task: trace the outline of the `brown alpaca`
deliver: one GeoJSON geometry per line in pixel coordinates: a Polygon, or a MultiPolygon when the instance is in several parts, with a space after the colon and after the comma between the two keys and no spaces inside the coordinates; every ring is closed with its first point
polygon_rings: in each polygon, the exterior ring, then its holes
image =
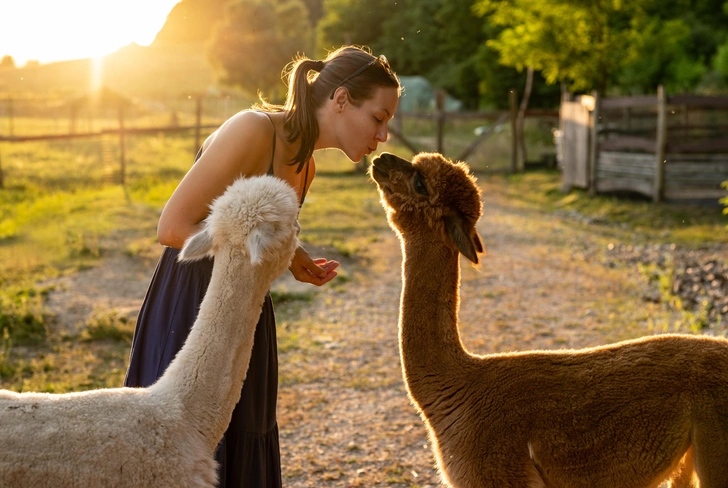
{"type": "Polygon", "coordinates": [[[443,480],[452,487],[535,488],[655,488],[668,479],[671,487],[728,488],[728,340],[702,336],[664,335],[579,350],[537,351],[475,356],[463,349],[458,330],[459,284],[459,253],[476,264],[484,248],[474,226],[481,214],[480,191],[464,163],[454,164],[436,153],[416,155],[412,163],[388,153],[375,159],[370,173],[377,184],[392,228],[400,238],[403,256],[403,283],[399,328],[403,375],[409,395],[425,422],[443,480]]]}

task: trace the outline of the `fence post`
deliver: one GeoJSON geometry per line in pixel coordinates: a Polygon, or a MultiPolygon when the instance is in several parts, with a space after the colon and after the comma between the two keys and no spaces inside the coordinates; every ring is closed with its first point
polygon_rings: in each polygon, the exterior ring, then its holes
{"type": "Polygon", "coordinates": [[[444,113],[445,103],[445,90],[438,90],[436,93],[436,104],[437,108],[436,117],[437,141],[437,152],[442,153],[444,152],[444,145],[443,140],[444,134],[445,112],[444,113]]]}
{"type": "Polygon", "coordinates": [[[592,196],[596,195],[597,171],[599,151],[598,146],[598,140],[599,132],[598,128],[601,110],[600,109],[601,102],[600,93],[595,90],[591,93],[594,99],[594,108],[590,117],[589,166],[589,194],[592,196]]]}
{"type": "Polygon", "coordinates": [[[401,135],[404,135],[404,125],[403,121],[404,117],[404,113],[402,112],[403,113],[398,113],[396,117],[392,119],[395,130],[401,135]]]}
{"type": "Polygon", "coordinates": [[[125,184],[125,141],[124,118],[124,110],[123,105],[119,104],[119,130],[120,152],[120,182],[123,187],[125,184]]]}
{"type": "Polygon", "coordinates": [[[14,136],[14,101],[12,96],[8,96],[7,102],[8,106],[9,133],[10,137],[14,136]]]}
{"type": "Polygon", "coordinates": [[[663,85],[657,86],[657,122],[656,145],[653,197],[653,202],[659,202],[663,200],[664,190],[666,155],[667,124],[666,117],[666,97],[663,85]]]}
{"type": "Polygon", "coordinates": [[[515,88],[509,91],[509,104],[510,110],[511,136],[511,173],[516,173],[518,170],[518,152],[517,129],[517,96],[515,88]]]}
{"type": "Polygon", "coordinates": [[[202,109],[202,95],[198,94],[196,97],[196,112],[195,135],[195,139],[193,151],[193,155],[197,153],[200,147],[201,131],[202,109]]]}
{"type": "Polygon", "coordinates": [[[75,134],[76,129],[76,125],[77,115],[78,108],[75,101],[71,104],[70,110],[69,129],[69,134],[75,134]]]}

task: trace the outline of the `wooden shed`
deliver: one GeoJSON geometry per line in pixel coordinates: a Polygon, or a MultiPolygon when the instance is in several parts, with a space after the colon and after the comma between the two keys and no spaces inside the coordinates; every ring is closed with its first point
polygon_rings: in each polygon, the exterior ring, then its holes
{"type": "Polygon", "coordinates": [[[727,194],[720,184],[728,179],[728,97],[715,97],[691,95],[668,95],[659,87],[656,95],[627,97],[601,97],[597,94],[562,100],[560,115],[559,151],[565,189],[576,187],[589,189],[593,193],[626,191],[646,195],[655,201],[670,200],[717,200],[727,194]]]}

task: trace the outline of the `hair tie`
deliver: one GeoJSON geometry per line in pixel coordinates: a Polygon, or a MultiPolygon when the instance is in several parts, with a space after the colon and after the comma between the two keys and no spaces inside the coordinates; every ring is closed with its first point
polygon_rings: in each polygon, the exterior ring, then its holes
{"type": "Polygon", "coordinates": [[[313,61],[313,64],[312,69],[317,72],[321,72],[324,69],[325,65],[324,61],[320,60],[315,60],[317,61],[313,61]]]}

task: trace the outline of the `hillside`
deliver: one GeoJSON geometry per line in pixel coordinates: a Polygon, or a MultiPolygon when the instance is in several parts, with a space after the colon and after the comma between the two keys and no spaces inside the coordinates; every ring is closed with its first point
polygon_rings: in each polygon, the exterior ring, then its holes
{"type": "Polygon", "coordinates": [[[174,6],[168,15],[166,22],[151,45],[157,47],[167,45],[194,44],[205,44],[209,38],[215,23],[223,18],[225,5],[228,0],[182,0],[174,6]]]}
{"type": "MultiPolygon", "coordinates": [[[[144,47],[133,44],[103,57],[102,84],[130,97],[155,99],[179,96],[204,91],[214,83],[214,74],[206,59],[206,49],[203,43],[193,44],[172,44],[144,47]]],[[[72,96],[86,93],[90,90],[96,67],[93,59],[79,59],[14,69],[0,70],[0,95],[45,97],[50,96],[72,96]]]]}
{"type": "MultiPolygon", "coordinates": [[[[160,99],[182,96],[207,90],[215,81],[214,73],[207,61],[206,44],[214,25],[223,15],[225,0],[183,0],[174,6],[152,44],[147,47],[131,44],[103,57],[102,83],[112,89],[133,98],[160,99]]],[[[68,97],[87,93],[91,87],[96,67],[92,59],[80,59],[19,68],[0,70],[0,95],[45,97],[50,96],[68,97]]]]}

